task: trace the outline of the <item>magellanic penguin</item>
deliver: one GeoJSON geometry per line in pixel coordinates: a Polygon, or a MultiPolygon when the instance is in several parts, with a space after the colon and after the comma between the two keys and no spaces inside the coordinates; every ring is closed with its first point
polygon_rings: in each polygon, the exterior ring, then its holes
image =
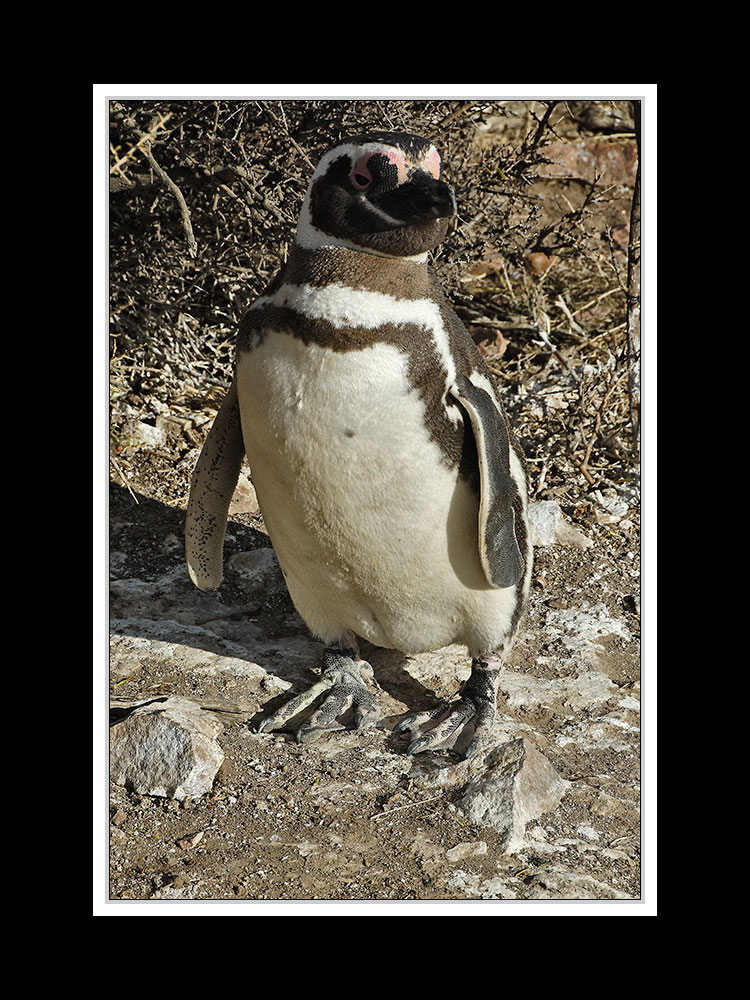
{"type": "Polygon", "coordinates": [[[457,209],[453,191],[441,178],[441,158],[431,142],[405,133],[376,132],[349,138],[322,156],[305,196],[293,247],[281,272],[244,315],[238,333],[235,378],[205,444],[195,471],[187,513],[186,548],[190,576],[201,590],[218,588],[228,506],[246,453],[264,520],[294,604],[312,632],[326,645],[320,681],[260,723],[263,731],[281,728],[320,698],[297,738],[348,716],[357,728],[372,724],[378,716],[372,667],[359,656],[358,639],[411,654],[462,643],[472,659],[470,676],[452,703],[402,718],[395,728],[412,734],[407,752],[453,747],[468,756],[488,737],[495,717],[499,669],[515,636],[528,592],[532,566],[525,465],[485,362],[445,296],[428,261],[428,253],[446,237],[457,209]]]}

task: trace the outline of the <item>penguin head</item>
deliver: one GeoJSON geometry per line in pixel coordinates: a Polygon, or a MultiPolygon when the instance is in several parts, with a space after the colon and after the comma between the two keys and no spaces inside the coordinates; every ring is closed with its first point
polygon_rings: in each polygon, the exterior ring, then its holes
{"type": "Polygon", "coordinates": [[[437,149],[426,140],[406,133],[374,132],[351,137],[326,152],[315,170],[304,200],[297,233],[297,244],[309,249],[330,246],[342,246],[392,257],[412,257],[425,254],[445,238],[456,211],[456,201],[451,187],[440,178],[441,162],[437,149]]]}

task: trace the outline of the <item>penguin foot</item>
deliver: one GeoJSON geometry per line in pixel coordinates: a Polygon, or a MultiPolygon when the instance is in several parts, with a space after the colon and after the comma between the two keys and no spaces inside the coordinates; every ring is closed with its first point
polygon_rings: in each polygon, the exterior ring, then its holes
{"type": "Polygon", "coordinates": [[[298,742],[310,742],[325,731],[346,727],[335,723],[351,709],[353,710],[353,728],[358,729],[367,728],[375,723],[380,716],[375,695],[370,688],[377,687],[371,665],[357,657],[356,651],[330,648],[325,651],[321,679],[306,691],[294,697],[258,725],[258,732],[268,732],[286,727],[287,723],[310,707],[322,696],[322,700],[309,717],[296,728],[296,738],[298,742]]]}
{"type": "Polygon", "coordinates": [[[406,754],[414,754],[427,750],[462,748],[460,752],[463,758],[469,758],[489,743],[496,714],[497,684],[499,673],[499,658],[492,657],[488,659],[476,657],[472,662],[472,672],[457,700],[423,712],[409,714],[401,718],[394,727],[394,732],[410,731],[412,738],[406,750],[406,754]]]}
{"type": "Polygon", "coordinates": [[[406,754],[415,754],[426,750],[453,749],[471,739],[468,744],[460,753],[465,758],[471,757],[489,737],[495,718],[495,707],[490,705],[478,705],[470,698],[460,697],[457,701],[439,706],[434,709],[408,715],[399,720],[394,727],[394,732],[410,731],[412,739],[406,750],[406,754]]]}

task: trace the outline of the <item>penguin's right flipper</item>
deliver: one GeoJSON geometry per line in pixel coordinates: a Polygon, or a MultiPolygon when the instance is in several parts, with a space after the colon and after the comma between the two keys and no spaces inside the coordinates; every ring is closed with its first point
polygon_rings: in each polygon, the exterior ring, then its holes
{"type": "Polygon", "coordinates": [[[329,646],[325,651],[321,679],[309,689],[294,697],[261,722],[258,728],[259,733],[288,728],[288,723],[300,715],[304,721],[296,727],[296,738],[298,742],[309,742],[326,732],[345,727],[338,721],[352,709],[354,728],[361,729],[373,725],[379,717],[376,698],[372,689],[376,684],[371,665],[358,657],[356,651],[329,646]],[[311,714],[305,712],[319,699],[322,694],[323,698],[311,714]]]}
{"type": "Polygon", "coordinates": [[[186,557],[190,578],[200,590],[216,590],[221,583],[223,547],[229,507],[239,476],[245,453],[236,386],[234,381],[228,391],[206,440],[193,473],[185,526],[186,557]]]}
{"type": "Polygon", "coordinates": [[[468,414],[476,444],[480,478],[479,543],[480,560],[488,582],[495,587],[504,588],[516,585],[524,576],[525,560],[519,540],[519,526],[515,523],[514,500],[518,493],[518,485],[514,480],[511,466],[509,432],[502,408],[490,383],[476,385],[469,377],[460,376],[451,390],[451,395],[458,400],[468,414]]]}

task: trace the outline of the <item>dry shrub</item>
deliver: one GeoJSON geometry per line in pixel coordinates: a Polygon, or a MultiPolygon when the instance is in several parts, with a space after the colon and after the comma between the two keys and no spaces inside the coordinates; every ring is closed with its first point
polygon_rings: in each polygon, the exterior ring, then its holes
{"type": "Polygon", "coordinates": [[[372,129],[413,132],[431,138],[443,154],[446,178],[455,188],[460,215],[458,228],[433,261],[462,318],[484,351],[501,387],[528,457],[534,496],[570,498],[587,489],[637,480],[628,404],[626,315],[627,235],[633,181],[626,176],[584,175],[551,162],[551,148],[608,158],[627,165],[634,141],[628,106],[622,102],[513,102],[307,100],[303,101],[137,101],[112,102],[110,132],[110,306],[112,433],[126,414],[164,412],[191,415],[214,407],[231,379],[235,332],[242,313],[276,273],[293,238],[298,212],[312,170],[321,153],[344,135],[372,129]]]}

